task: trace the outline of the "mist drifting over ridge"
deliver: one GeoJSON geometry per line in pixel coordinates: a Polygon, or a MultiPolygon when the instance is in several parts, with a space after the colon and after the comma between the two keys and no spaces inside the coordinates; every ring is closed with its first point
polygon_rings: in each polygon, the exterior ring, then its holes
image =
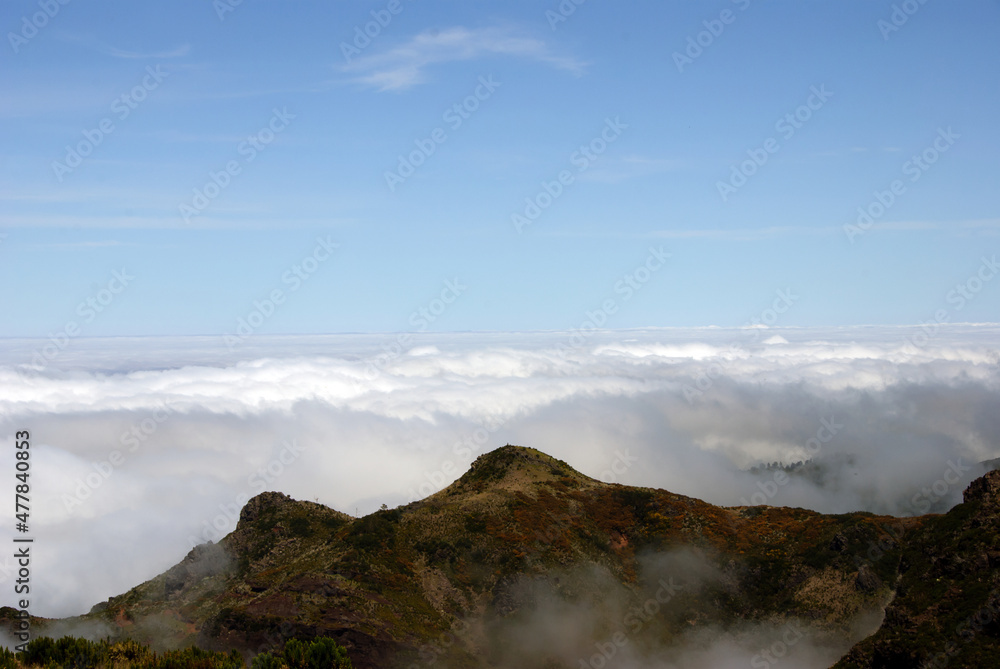
{"type": "MultiPolygon", "coordinates": [[[[28,364],[45,340],[7,340],[0,362],[0,433],[32,430],[39,616],[77,614],[178,562],[196,541],[216,540],[233,529],[243,501],[261,491],[274,489],[356,515],[422,498],[457,479],[476,456],[509,442],[536,447],[603,481],[655,487],[725,505],[756,503],[838,512],[862,510],[906,516],[949,508],[979,471],[974,464],[1000,455],[997,325],[938,327],[937,331],[886,327],[818,329],[686,329],[506,334],[423,334],[401,344],[399,334],[254,338],[230,352],[218,338],[79,339],[39,368],[28,364]],[[806,476],[747,471],[758,463],[811,461],[815,466],[806,476]]],[[[0,562],[0,580],[9,581],[12,564],[0,562]]]]}

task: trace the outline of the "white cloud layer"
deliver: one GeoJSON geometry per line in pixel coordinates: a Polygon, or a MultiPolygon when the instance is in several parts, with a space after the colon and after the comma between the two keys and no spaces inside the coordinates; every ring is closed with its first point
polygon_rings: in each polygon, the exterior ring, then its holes
{"type": "MultiPolygon", "coordinates": [[[[0,348],[0,437],[10,445],[17,430],[31,431],[32,534],[36,537],[33,613],[51,616],[75,614],[158,573],[180,560],[193,544],[230,532],[244,500],[268,488],[356,514],[422,497],[455,480],[477,455],[509,442],[538,448],[599,479],[662,488],[725,505],[761,502],[836,512],[863,510],[903,515],[943,509],[959,501],[963,487],[980,471],[971,465],[1000,455],[999,327],[993,325],[946,326],[928,334],[920,328],[762,329],[701,329],[515,334],[420,335],[401,347],[395,335],[253,338],[233,352],[218,338],[77,339],[61,347],[43,340],[5,340],[0,348]],[[745,471],[759,462],[810,460],[816,465],[777,485],[772,474],[745,471]]],[[[0,560],[0,603],[12,604],[12,559],[0,560]]],[[[13,458],[0,493],[13,499],[13,458]]],[[[0,529],[0,540],[12,538],[13,518],[0,529]]]]}

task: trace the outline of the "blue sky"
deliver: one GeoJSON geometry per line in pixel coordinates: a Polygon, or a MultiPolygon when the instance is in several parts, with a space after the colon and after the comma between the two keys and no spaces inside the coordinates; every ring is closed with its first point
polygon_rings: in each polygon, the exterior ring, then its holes
{"type": "MultiPolygon", "coordinates": [[[[47,546],[37,614],[79,613],[178,562],[207,523],[257,490],[247,483],[296,439],[306,452],[272,488],[359,514],[419,497],[424,483],[453,481],[478,452],[511,442],[541,448],[598,477],[626,444],[642,458],[621,482],[656,486],[730,505],[759,490],[752,463],[800,460],[825,420],[846,426],[818,457],[838,467],[828,487],[791,484],[772,502],[827,511],[914,512],[898,505],[940,479],[954,457],[976,462],[997,457],[997,324],[1000,307],[1000,79],[1000,0],[778,0],[618,2],[376,0],[372,2],[6,0],[0,24],[0,434],[31,429],[39,472],[39,535],[47,546]],[[149,438],[77,508],[64,503],[122,443],[120,434],[150,424],[149,438]],[[480,433],[476,452],[459,458],[455,446],[480,433]]],[[[948,487],[948,505],[960,499],[961,487],[948,487]]],[[[14,572],[0,559],[0,584],[14,572]]]]}
{"type": "Polygon", "coordinates": [[[46,337],[72,329],[70,336],[232,334],[257,312],[253,334],[571,329],[581,326],[610,299],[614,301],[604,327],[739,326],[764,313],[782,289],[797,296],[776,325],[918,324],[944,310],[949,321],[994,322],[1000,306],[1000,281],[990,282],[1000,223],[998,1],[904,3],[911,15],[889,2],[584,2],[558,23],[559,2],[253,2],[36,2],[6,2],[2,18],[0,129],[0,337],[46,337]],[[893,189],[899,191],[868,229],[844,230],[893,189]],[[519,231],[511,216],[525,213],[528,199],[549,205],[519,231]],[[977,288],[958,308],[955,287],[977,288]],[[926,154],[934,163],[915,169],[912,157],[926,154]],[[651,253],[671,256],[649,272],[651,253]],[[399,162],[416,154],[412,176],[399,162]],[[433,320],[413,317],[422,309],[436,311],[433,320]],[[373,38],[353,42],[367,24],[373,38]],[[746,163],[744,184],[732,172],[746,163]],[[76,165],[71,150],[90,153],[76,165]]]}

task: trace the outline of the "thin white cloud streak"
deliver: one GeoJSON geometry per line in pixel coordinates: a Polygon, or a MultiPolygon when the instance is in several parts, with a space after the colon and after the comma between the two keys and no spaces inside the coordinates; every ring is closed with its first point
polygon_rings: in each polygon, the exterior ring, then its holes
{"type": "MultiPolygon", "coordinates": [[[[709,229],[665,229],[652,231],[647,236],[652,238],[673,239],[708,239],[724,241],[754,241],[778,237],[799,236],[832,236],[845,234],[842,226],[774,226],[761,228],[709,229]]],[[[1000,219],[973,219],[953,221],[887,221],[874,223],[867,231],[902,232],[942,231],[956,233],[965,233],[994,234],[1000,230],[1000,219]]]]}
{"type": "MultiPolygon", "coordinates": [[[[41,340],[0,340],[0,438],[9,443],[15,431],[29,429],[33,434],[32,499],[38,545],[36,614],[76,614],[159,573],[181,559],[192,544],[229,532],[244,500],[266,488],[325,503],[350,514],[420,498],[455,479],[480,454],[508,442],[535,447],[559,457],[586,474],[607,480],[619,450],[639,460],[615,481],[653,486],[731,506],[751,497],[768,478],[742,470],[760,461],[794,461],[810,457],[805,445],[829,417],[843,426],[816,456],[825,471],[817,481],[797,476],[766,502],[838,512],[862,509],[903,514],[914,513],[913,496],[938,480],[957,457],[967,465],[1000,455],[1000,420],[994,416],[1000,393],[1000,325],[943,326],[922,348],[906,343],[920,328],[749,329],[669,329],[590,333],[576,349],[572,333],[420,335],[413,347],[372,370],[368,365],[396,341],[395,335],[255,338],[232,353],[216,337],[76,339],[42,370],[31,371],[29,363],[41,340]],[[67,509],[66,499],[117,450],[126,459],[79,504],[67,509]],[[259,470],[275,462],[290,441],[302,452],[268,482],[259,470]],[[683,391],[711,372],[704,394],[689,402],[683,391]],[[126,437],[134,428],[148,431],[132,450],[126,437]]],[[[946,490],[938,506],[956,503],[972,472],[946,490]]],[[[9,481],[0,476],[0,495],[11,493],[9,481]]]]}
{"type": "Polygon", "coordinates": [[[170,214],[130,215],[88,215],[84,214],[48,215],[41,214],[0,216],[0,227],[11,229],[18,228],[52,228],[125,229],[272,229],[277,227],[326,228],[356,224],[356,219],[330,218],[307,216],[292,218],[286,213],[261,212],[262,207],[225,207],[220,205],[210,214],[203,214],[189,224],[184,222],[183,218],[175,213],[170,214]],[[227,215],[227,208],[232,213],[227,215]]]}
{"type": "Polygon", "coordinates": [[[116,58],[123,59],[169,59],[187,56],[191,50],[191,45],[186,43],[167,50],[142,52],[121,49],[105,42],[92,35],[77,34],[64,31],[57,33],[57,38],[63,42],[80,46],[94,50],[102,54],[116,58]]]}
{"type": "Polygon", "coordinates": [[[95,248],[118,247],[133,247],[142,246],[142,244],[117,240],[97,240],[93,241],[87,241],[64,243],[36,244],[27,244],[23,245],[37,248],[95,248]]]}
{"type": "Polygon", "coordinates": [[[970,220],[946,221],[894,221],[876,222],[868,229],[873,230],[908,231],[930,230],[993,231],[1000,230],[1000,219],[972,219],[970,220]]]}
{"type": "Polygon", "coordinates": [[[602,159],[601,163],[578,176],[578,180],[599,183],[614,184],[619,183],[635,178],[643,177],[654,174],[682,169],[685,165],[684,161],[673,159],[652,158],[636,155],[630,155],[617,159],[602,159]]]}
{"type": "Polygon", "coordinates": [[[670,239],[709,239],[725,241],[754,241],[776,237],[795,236],[825,236],[844,233],[841,228],[830,226],[815,227],[807,226],[774,226],[765,228],[709,229],[669,229],[652,231],[648,236],[653,238],[670,239]]]}
{"type": "Polygon", "coordinates": [[[474,60],[489,56],[508,56],[530,59],[581,77],[586,64],[573,58],[553,54],[543,40],[518,34],[512,29],[496,27],[473,29],[457,26],[437,31],[426,31],[418,34],[406,42],[386,51],[359,56],[340,69],[354,75],[355,82],[384,91],[401,91],[426,82],[428,67],[450,62],[474,60]]]}

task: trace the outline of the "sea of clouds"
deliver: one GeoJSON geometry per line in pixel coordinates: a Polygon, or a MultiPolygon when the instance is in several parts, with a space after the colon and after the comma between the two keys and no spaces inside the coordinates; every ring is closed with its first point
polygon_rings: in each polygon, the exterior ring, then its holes
{"type": "MultiPolygon", "coordinates": [[[[27,429],[31,444],[32,614],[47,616],[75,615],[156,575],[181,560],[194,544],[217,539],[232,530],[245,499],[265,490],[276,490],[356,515],[422,498],[456,480],[478,455],[508,443],[534,447],[604,481],[662,488],[722,505],[762,503],[840,513],[859,509],[902,516],[944,510],[960,501],[963,488],[984,470],[977,464],[1000,456],[1000,325],[955,325],[927,327],[676,329],[565,332],[253,337],[233,349],[216,337],[76,339],[61,347],[42,339],[0,341],[0,437],[9,447],[0,462],[0,495],[9,501],[8,521],[0,524],[0,540],[10,544],[14,531],[14,434],[27,429]],[[749,469],[761,463],[811,461],[816,466],[791,473],[749,469]]],[[[0,558],[0,604],[13,605],[14,558],[0,558]]]]}

